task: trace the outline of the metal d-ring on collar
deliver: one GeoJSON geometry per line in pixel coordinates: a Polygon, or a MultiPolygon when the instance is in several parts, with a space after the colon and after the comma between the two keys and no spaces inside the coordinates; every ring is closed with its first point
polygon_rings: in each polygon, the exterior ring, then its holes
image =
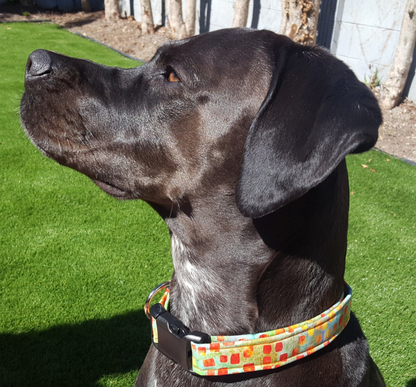
{"type": "Polygon", "coordinates": [[[191,342],[195,344],[210,343],[212,339],[208,334],[196,331],[192,331],[181,321],[167,311],[168,305],[169,288],[170,282],[164,282],[152,290],[146,301],[144,309],[145,313],[151,320],[152,334],[152,342],[157,349],[166,356],[182,366],[188,371],[192,371],[192,355],[191,342]],[[166,287],[165,293],[160,302],[151,306],[152,300],[158,292],[166,287]]]}
{"type": "Polygon", "coordinates": [[[169,288],[170,284],[170,281],[167,281],[160,284],[153,289],[148,296],[145,303],[144,308],[145,315],[146,315],[148,319],[151,319],[150,311],[151,303],[153,299],[159,291],[163,290],[161,289],[169,288]]]}

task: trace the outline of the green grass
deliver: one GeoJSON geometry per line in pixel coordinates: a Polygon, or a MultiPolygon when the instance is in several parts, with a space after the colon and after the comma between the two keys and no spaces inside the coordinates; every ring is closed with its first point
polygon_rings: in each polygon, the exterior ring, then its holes
{"type": "MultiPolygon", "coordinates": [[[[0,24],[0,222],[0,386],[132,386],[150,343],[150,329],[142,311],[144,299],[153,286],[169,278],[172,272],[169,241],[166,226],[145,203],[138,201],[118,202],[102,192],[84,176],[43,157],[25,136],[19,122],[18,106],[22,94],[25,63],[30,52],[40,47],[121,67],[130,67],[136,64],[97,44],[82,39],[52,25],[14,24],[0,24]]],[[[416,289],[415,285],[416,267],[416,168],[379,152],[373,151],[366,154],[347,157],[352,193],[346,279],[354,289],[353,307],[369,340],[372,354],[390,387],[416,387],[416,289]]]]}
{"type": "Polygon", "coordinates": [[[28,140],[20,126],[18,108],[23,89],[24,73],[27,57],[34,49],[43,48],[120,67],[134,67],[139,63],[127,59],[106,48],[71,34],[53,25],[11,24],[0,24],[0,40],[2,49],[0,55],[0,198],[0,387],[29,385],[37,386],[132,386],[150,343],[150,329],[142,311],[144,301],[149,291],[157,284],[169,278],[172,272],[168,234],[165,224],[143,201],[120,202],[106,195],[87,178],[42,156],[28,140]]]}
{"type": "Polygon", "coordinates": [[[371,353],[382,371],[388,386],[416,387],[416,281],[416,167],[379,152],[373,151],[348,158],[348,168],[350,177],[351,201],[346,278],[354,290],[353,307],[369,340],[371,353]]]}

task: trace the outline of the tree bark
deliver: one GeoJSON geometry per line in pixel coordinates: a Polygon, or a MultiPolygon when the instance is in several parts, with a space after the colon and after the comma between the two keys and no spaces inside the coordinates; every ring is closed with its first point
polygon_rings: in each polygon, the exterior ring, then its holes
{"type": "Polygon", "coordinates": [[[141,25],[142,33],[145,34],[154,34],[155,31],[152,11],[151,4],[150,0],[141,0],[141,25]]]}
{"type": "Polygon", "coordinates": [[[302,44],[315,44],[317,35],[318,21],[321,0],[282,0],[282,16],[280,33],[288,36],[293,40],[302,44]]]}
{"type": "Polygon", "coordinates": [[[181,0],[170,0],[170,22],[172,34],[174,39],[181,39],[186,37],[186,29],[184,21],[183,23],[182,11],[182,7],[181,0]]]}
{"type": "Polygon", "coordinates": [[[232,26],[233,28],[240,27],[246,27],[248,18],[249,0],[236,0],[236,1],[234,5],[235,12],[232,26]]]}
{"type": "Polygon", "coordinates": [[[186,23],[185,21],[186,27],[186,32],[188,37],[193,36],[195,35],[195,31],[196,13],[196,0],[187,0],[186,3],[186,23]]]}
{"type": "Polygon", "coordinates": [[[412,61],[416,38],[416,0],[408,0],[407,3],[398,44],[393,64],[389,72],[386,80],[382,85],[381,89],[380,104],[383,109],[391,109],[397,105],[400,101],[403,90],[406,83],[412,61]]]}
{"type": "Polygon", "coordinates": [[[26,6],[33,6],[33,1],[31,0],[19,0],[19,4],[26,6]]]}
{"type": "Polygon", "coordinates": [[[82,11],[87,12],[91,12],[92,9],[91,8],[90,1],[88,0],[81,0],[81,5],[82,11]]]}
{"type": "Polygon", "coordinates": [[[105,19],[109,21],[115,21],[119,19],[119,5],[118,0],[104,0],[105,12],[105,19]]]}

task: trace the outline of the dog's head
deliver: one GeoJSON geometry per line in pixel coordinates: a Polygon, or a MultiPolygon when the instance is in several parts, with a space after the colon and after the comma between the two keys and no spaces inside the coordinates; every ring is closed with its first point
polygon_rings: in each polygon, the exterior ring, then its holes
{"type": "Polygon", "coordinates": [[[168,44],[160,48],[151,62],[133,69],[111,68],[41,50],[32,53],[27,64],[24,95],[21,106],[22,123],[31,140],[48,156],[87,175],[104,190],[115,197],[130,199],[138,198],[169,207],[172,203],[213,194],[236,195],[236,203],[243,214],[252,218],[262,216],[301,196],[326,178],[347,154],[368,150],[375,144],[382,115],[370,90],[358,80],[347,67],[322,49],[301,46],[284,37],[270,32],[231,28],[168,44]]]}

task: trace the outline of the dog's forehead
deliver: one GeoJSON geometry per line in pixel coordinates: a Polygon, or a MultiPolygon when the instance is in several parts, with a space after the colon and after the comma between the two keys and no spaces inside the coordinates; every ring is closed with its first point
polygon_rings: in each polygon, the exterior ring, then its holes
{"type": "Polygon", "coordinates": [[[150,71],[162,72],[169,68],[173,68],[188,87],[199,87],[203,84],[206,88],[220,86],[228,90],[238,92],[239,87],[232,87],[233,83],[242,81],[246,83],[261,82],[258,78],[262,78],[267,84],[273,68],[271,53],[276,35],[269,32],[246,29],[226,29],[212,32],[179,41],[170,42],[161,47],[149,64],[150,71]]]}
{"type": "Polygon", "coordinates": [[[228,63],[232,66],[238,67],[245,63],[249,63],[267,57],[267,50],[265,42],[265,35],[260,31],[238,28],[240,29],[226,29],[200,35],[179,41],[170,42],[162,46],[158,51],[155,57],[156,61],[167,63],[187,63],[194,66],[198,63],[203,63],[208,66],[219,61],[224,65],[228,63]]]}

